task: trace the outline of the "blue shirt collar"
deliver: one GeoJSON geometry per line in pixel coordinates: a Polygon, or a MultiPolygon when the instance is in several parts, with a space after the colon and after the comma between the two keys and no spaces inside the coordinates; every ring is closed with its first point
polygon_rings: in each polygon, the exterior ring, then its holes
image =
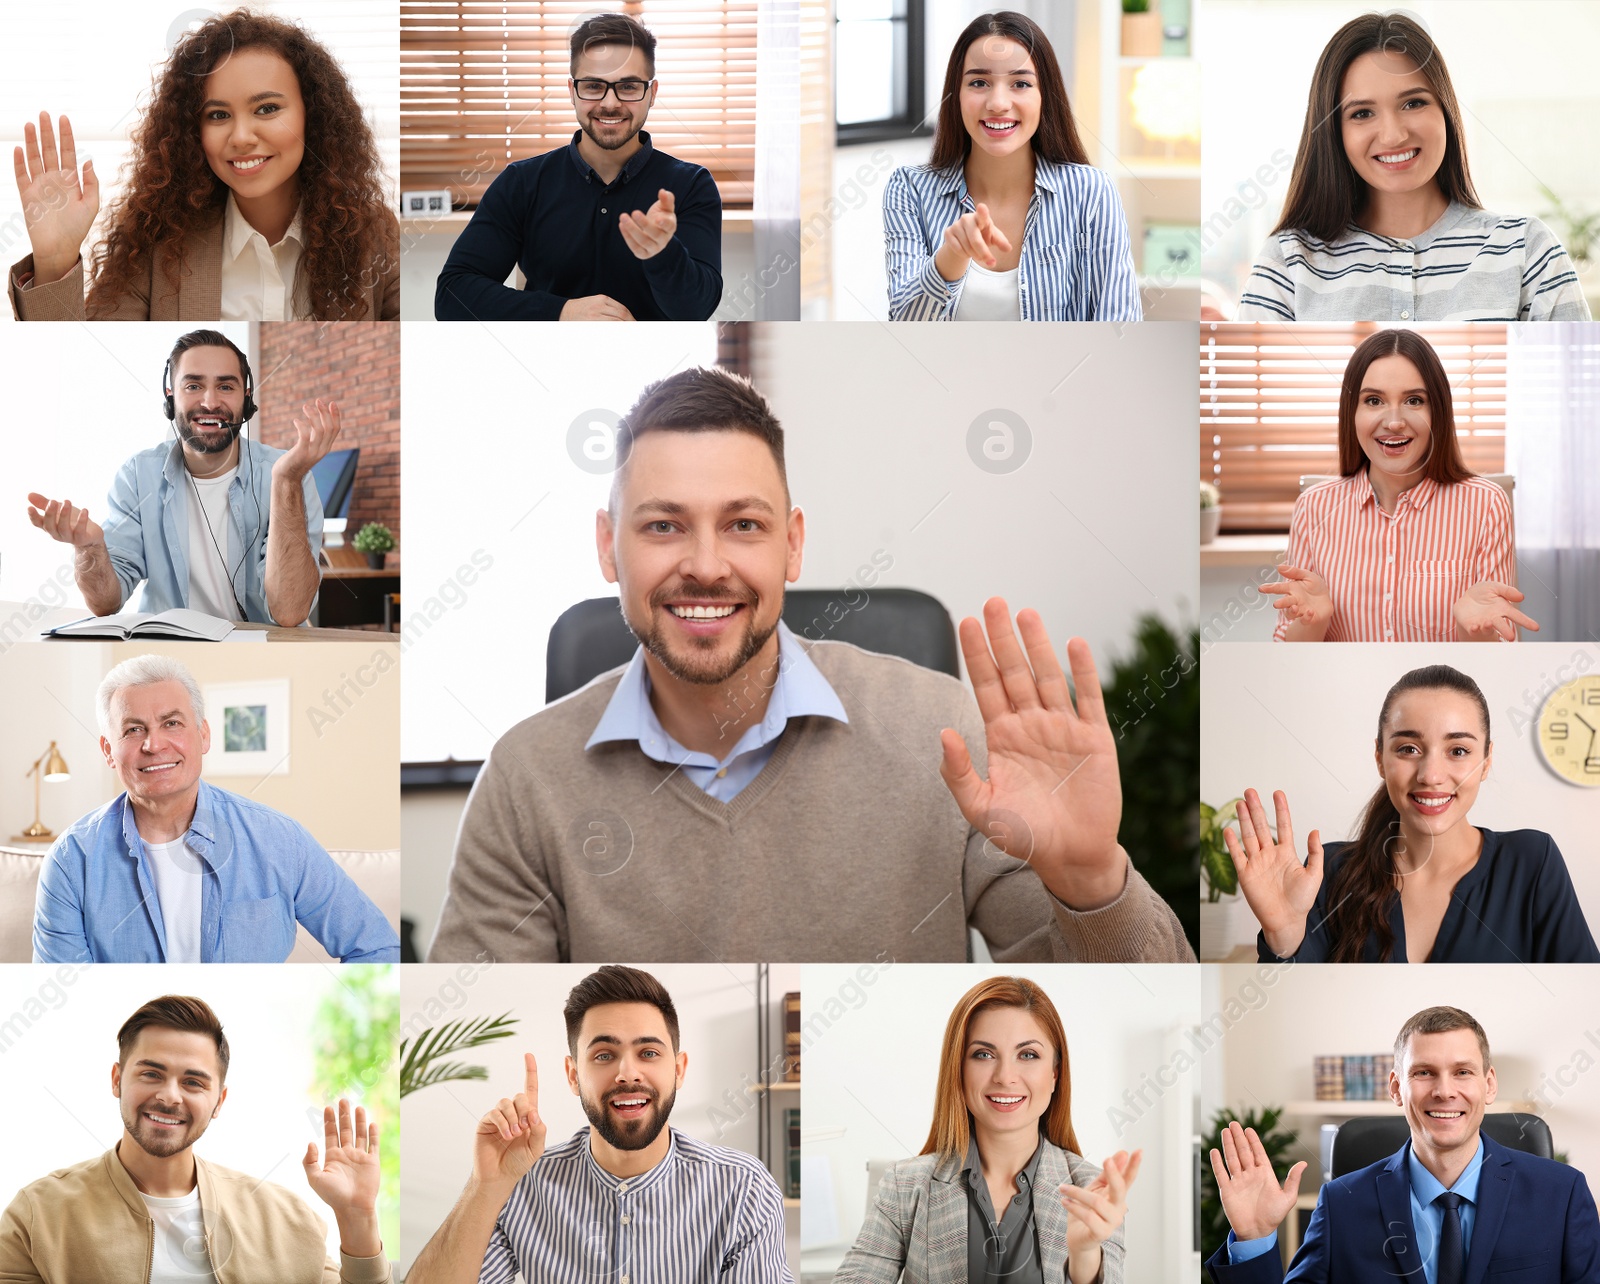
{"type": "Polygon", "coordinates": [[[583,1141],[581,1146],[590,1178],[613,1194],[627,1195],[645,1190],[662,1180],[670,1172],[677,1157],[678,1149],[675,1130],[669,1126],[666,1130],[669,1135],[669,1145],[666,1153],[658,1163],[646,1172],[633,1177],[621,1178],[605,1170],[594,1157],[590,1141],[591,1128],[582,1130],[583,1141]]]}
{"type": "MultiPolygon", "coordinates": [[[[648,131],[640,130],[637,136],[641,146],[625,164],[612,184],[601,186],[609,186],[628,181],[635,177],[649,160],[653,152],[653,145],[648,131]]],[[[586,179],[592,177],[598,181],[599,177],[581,154],[578,145],[584,133],[581,128],[575,131],[567,148],[568,154],[578,173],[586,179]]]]}
{"type": "MultiPolygon", "coordinates": [[[[1412,1145],[1408,1140],[1406,1148],[1407,1163],[1411,1190],[1421,1207],[1427,1208],[1447,1189],[1436,1177],[1425,1168],[1415,1154],[1412,1145]]],[[[1474,1155],[1452,1188],[1448,1188],[1475,1205],[1480,1174],[1484,1158],[1483,1140],[1480,1134],[1474,1155]]]]}
{"type": "MultiPolygon", "coordinates": [[[[181,836],[186,845],[200,857],[209,861],[217,837],[216,806],[213,788],[202,778],[198,783],[196,809],[188,830],[181,836]]],[[[125,790],[118,801],[121,808],[121,828],[126,847],[125,854],[136,859],[145,853],[145,844],[137,828],[134,809],[125,790]]]]}
{"type": "MultiPolygon", "coordinates": [[[[801,642],[780,619],[777,630],[779,645],[779,666],[763,721],[748,727],[722,762],[776,740],[792,717],[823,716],[848,724],[848,717],[836,693],[809,658],[801,642]]],[[[665,732],[649,700],[649,678],[641,645],[626,668],[585,748],[612,741],[635,741],[650,758],[673,764],[703,759],[708,766],[716,761],[708,755],[693,753],[677,743],[665,732]]]]}

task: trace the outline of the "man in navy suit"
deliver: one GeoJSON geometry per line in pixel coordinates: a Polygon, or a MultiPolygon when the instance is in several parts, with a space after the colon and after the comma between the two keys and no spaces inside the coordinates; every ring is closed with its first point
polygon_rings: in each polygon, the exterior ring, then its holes
{"type": "MultiPolygon", "coordinates": [[[[1389,1097],[1404,1110],[1411,1134],[1407,1144],[1391,1157],[1323,1185],[1303,1243],[1290,1266],[1287,1284],[1489,1284],[1502,1279],[1520,1284],[1573,1284],[1600,1279],[1600,1217],[1583,1175],[1574,1168],[1497,1145],[1478,1130],[1485,1110],[1496,1099],[1496,1079],[1486,1035],[1474,1017],[1454,1007],[1432,1007],[1408,1019],[1396,1038],[1389,1097]]],[[[1231,1230],[1228,1240],[1206,1263],[1213,1284],[1278,1284],[1285,1279],[1276,1243],[1276,1228],[1294,1206],[1305,1162],[1296,1163],[1280,1186],[1256,1133],[1233,1120],[1223,1134],[1223,1154],[1213,1148],[1210,1158],[1231,1230]]]]}

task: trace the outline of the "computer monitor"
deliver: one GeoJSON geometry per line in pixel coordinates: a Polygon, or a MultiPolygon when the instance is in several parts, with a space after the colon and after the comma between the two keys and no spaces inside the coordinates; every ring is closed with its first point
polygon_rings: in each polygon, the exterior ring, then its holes
{"type": "Polygon", "coordinates": [[[332,451],[312,467],[312,476],[324,510],[324,534],[342,533],[345,528],[359,457],[359,446],[332,451]]]}

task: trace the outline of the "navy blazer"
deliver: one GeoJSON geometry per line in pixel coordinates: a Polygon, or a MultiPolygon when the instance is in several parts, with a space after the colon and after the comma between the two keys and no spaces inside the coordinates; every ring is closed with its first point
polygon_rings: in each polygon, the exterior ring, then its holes
{"type": "MultiPolygon", "coordinates": [[[[1476,1216],[1463,1284],[1568,1284],[1600,1279],[1600,1216],[1583,1174],[1570,1166],[1507,1149],[1482,1134],[1484,1157],[1479,1180],[1476,1216]]],[[[1286,1284],[1425,1284],[1421,1254],[1435,1246],[1418,1244],[1410,1212],[1409,1143],[1387,1159],[1322,1185],[1307,1233],[1290,1266],[1286,1284]]],[[[1226,1244],[1205,1262],[1213,1284],[1278,1284],[1285,1279],[1277,1249],[1238,1265],[1229,1265],[1226,1244]]]]}

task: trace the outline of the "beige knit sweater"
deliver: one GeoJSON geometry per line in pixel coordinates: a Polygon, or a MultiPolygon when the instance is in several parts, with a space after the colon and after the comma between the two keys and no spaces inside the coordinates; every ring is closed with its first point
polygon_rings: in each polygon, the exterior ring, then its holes
{"type": "Polygon", "coordinates": [[[941,728],[960,731],[981,774],[986,770],[985,732],[966,686],[945,675],[840,642],[813,643],[808,654],[844,704],[850,723],[810,716],[791,719],[763,772],[728,804],[713,799],[675,770],[647,758],[632,741],[585,747],[623,672],[615,669],[510,729],[495,746],[472,790],[458,835],[448,892],[429,961],[965,961],[968,923],[979,929],[996,960],[1192,962],[1193,955],[1172,912],[1131,865],[1123,894],[1109,906],[1080,914],[1051,897],[1031,867],[995,852],[965,821],[939,774],[941,728]]]}

